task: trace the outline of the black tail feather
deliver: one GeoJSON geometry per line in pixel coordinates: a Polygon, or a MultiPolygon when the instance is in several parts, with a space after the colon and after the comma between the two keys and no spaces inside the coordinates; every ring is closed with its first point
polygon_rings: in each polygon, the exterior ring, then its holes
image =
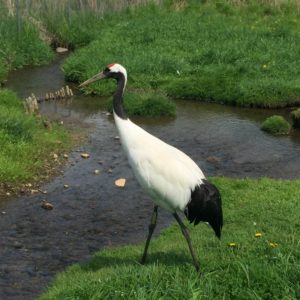
{"type": "Polygon", "coordinates": [[[219,192],[217,188],[212,184],[204,179],[202,184],[196,186],[194,190],[191,193],[191,199],[186,208],[184,213],[190,222],[196,225],[201,221],[209,223],[213,229],[217,237],[220,238],[223,224],[223,218],[221,197],[219,192]]]}

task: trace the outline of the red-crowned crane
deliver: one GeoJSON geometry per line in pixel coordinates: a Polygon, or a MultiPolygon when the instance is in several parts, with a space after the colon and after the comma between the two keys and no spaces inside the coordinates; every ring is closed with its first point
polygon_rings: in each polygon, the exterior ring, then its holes
{"type": "Polygon", "coordinates": [[[117,82],[117,87],[113,97],[113,113],[116,126],[118,130],[121,142],[136,177],[138,181],[144,189],[151,197],[155,205],[151,220],[149,227],[149,231],[141,262],[145,263],[147,252],[151,237],[155,228],[157,220],[158,206],[162,207],[171,212],[178,223],[187,242],[196,270],[199,271],[199,263],[192,246],[188,231],[184,224],[177,213],[177,211],[182,211],[190,222],[196,225],[201,221],[208,222],[213,229],[217,237],[221,238],[221,231],[223,224],[223,218],[221,200],[220,194],[217,188],[207,180],[201,170],[193,160],[181,151],[150,134],[135,124],[127,117],[123,107],[123,95],[127,80],[127,73],[125,68],[119,64],[110,64],[102,71],[78,86],[81,87],[104,78],[114,78],[117,82]]]}

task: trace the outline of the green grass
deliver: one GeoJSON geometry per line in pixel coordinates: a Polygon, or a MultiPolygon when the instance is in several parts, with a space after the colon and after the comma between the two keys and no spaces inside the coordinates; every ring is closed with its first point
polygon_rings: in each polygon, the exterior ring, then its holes
{"type": "Polygon", "coordinates": [[[65,151],[70,148],[71,142],[70,136],[63,128],[54,124],[50,130],[44,127],[42,118],[25,114],[22,102],[14,93],[8,90],[0,90],[0,183],[15,184],[38,179],[40,174],[46,175],[48,172],[46,165],[54,159],[51,156],[51,152],[60,152],[65,151]]]}
{"type": "Polygon", "coordinates": [[[38,32],[34,26],[28,22],[24,21],[22,24],[21,31],[18,33],[15,17],[9,16],[6,11],[2,8],[0,2],[0,75],[0,82],[4,80],[10,70],[21,67],[25,65],[39,65],[48,62],[53,56],[51,49],[44,43],[40,40],[38,32]]]}
{"type": "Polygon", "coordinates": [[[262,123],[261,128],[263,130],[271,134],[276,135],[284,135],[289,134],[291,127],[291,126],[287,120],[283,117],[281,116],[275,115],[268,118],[262,123]]]}
{"type": "MultiPolygon", "coordinates": [[[[107,15],[102,18],[91,18],[92,22],[85,23],[83,19],[74,19],[72,25],[75,36],[78,28],[78,35],[86,29],[89,33],[89,44],[71,55],[64,65],[66,77],[70,81],[80,82],[103,69],[106,64],[116,62],[123,64],[128,69],[129,79],[129,88],[157,89],[167,93],[171,97],[223,103],[242,106],[279,107],[300,103],[300,84],[298,63],[299,57],[300,38],[299,10],[292,3],[281,6],[259,5],[259,1],[253,1],[247,5],[230,5],[228,1],[189,1],[180,9],[176,9],[173,1],[161,6],[150,5],[141,8],[129,9],[118,14],[107,15]]],[[[112,83],[91,86],[87,91],[103,95],[110,94],[113,88],[112,83]]]]}
{"type": "MultiPolygon", "coordinates": [[[[152,117],[165,116],[174,117],[176,114],[176,107],[173,101],[172,101],[162,94],[150,93],[131,92],[125,94],[124,99],[124,106],[126,113],[130,116],[147,116],[152,117]]],[[[113,111],[113,106],[112,101],[110,98],[107,102],[106,109],[111,112],[113,111]]]]}
{"type": "Polygon", "coordinates": [[[248,299],[300,299],[300,209],[299,205],[300,191],[300,181],[279,181],[266,179],[252,180],[248,179],[240,180],[224,178],[213,178],[214,183],[219,187],[222,195],[225,220],[221,242],[214,235],[212,229],[203,223],[195,227],[189,226],[194,246],[201,263],[203,275],[198,277],[193,267],[186,243],[177,225],[173,225],[161,233],[159,238],[151,242],[147,265],[140,265],[139,261],[144,245],[132,245],[103,250],[97,253],[87,264],[70,266],[65,272],[58,275],[55,281],[39,300],[62,299],[166,299],[248,299]],[[237,247],[229,247],[228,243],[235,243],[237,247]],[[255,233],[262,233],[262,237],[256,238],[255,233]]]}
{"type": "MultiPolygon", "coordinates": [[[[4,185],[9,185],[16,188],[20,183],[39,180],[49,174],[49,166],[54,163],[50,152],[59,152],[70,149],[71,139],[68,133],[61,127],[53,125],[51,130],[44,128],[43,122],[42,118],[25,114],[24,108],[21,100],[12,91],[0,89],[0,194],[4,185]]],[[[0,2],[0,83],[5,80],[9,71],[27,65],[40,65],[48,62],[54,55],[51,49],[40,39],[38,30],[29,22],[24,17],[21,23],[20,31],[18,31],[17,24],[15,16],[9,16],[2,2],[0,2]]]]}

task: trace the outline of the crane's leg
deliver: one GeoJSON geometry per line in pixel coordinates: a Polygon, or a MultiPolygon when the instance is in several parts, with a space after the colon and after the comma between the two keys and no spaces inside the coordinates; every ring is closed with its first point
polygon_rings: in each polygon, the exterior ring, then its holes
{"type": "Polygon", "coordinates": [[[154,206],[153,215],[152,213],[151,221],[149,225],[149,231],[143,255],[141,260],[141,264],[144,264],[146,259],[148,249],[152,235],[156,226],[157,221],[158,207],[159,206],[154,206]]]}
{"type": "Polygon", "coordinates": [[[180,226],[181,228],[181,230],[188,244],[189,248],[194,264],[195,267],[197,272],[201,271],[200,270],[200,267],[199,262],[196,256],[193,248],[192,245],[191,241],[187,228],[182,221],[176,212],[173,215],[180,226]]]}

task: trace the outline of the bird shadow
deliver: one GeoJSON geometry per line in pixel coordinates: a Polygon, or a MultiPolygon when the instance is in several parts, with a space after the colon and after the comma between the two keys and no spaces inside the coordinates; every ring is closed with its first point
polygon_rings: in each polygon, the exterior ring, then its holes
{"type": "Polygon", "coordinates": [[[129,254],[119,258],[118,254],[112,255],[114,254],[109,255],[100,253],[96,255],[88,262],[80,266],[83,271],[90,271],[94,272],[106,268],[112,268],[118,266],[135,266],[140,265],[141,267],[145,266],[158,265],[156,264],[164,265],[167,267],[171,267],[180,266],[184,265],[189,264],[193,265],[192,259],[187,253],[175,251],[170,250],[166,252],[159,251],[148,253],[147,259],[145,264],[141,264],[142,251],[140,255],[134,254],[129,254]]]}

